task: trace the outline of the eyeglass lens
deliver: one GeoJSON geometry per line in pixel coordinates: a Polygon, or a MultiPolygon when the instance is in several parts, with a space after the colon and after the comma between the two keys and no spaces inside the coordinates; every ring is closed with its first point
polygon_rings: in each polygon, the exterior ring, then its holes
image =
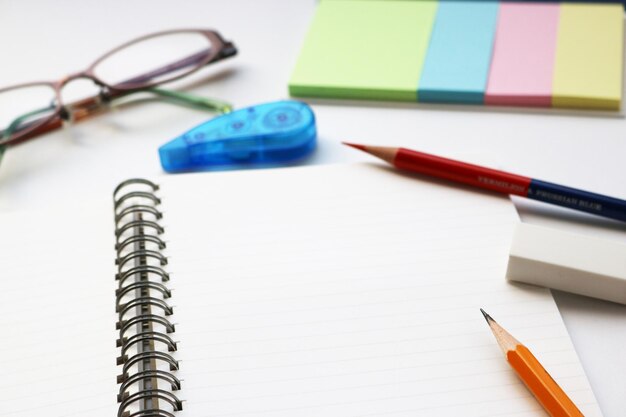
{"type": "Polygon", "coordinates": [[[34,85],[8,90],[0,94],[0,130],[2,133],[0,139],[5,139],[10,137],[36,125],[49,118],[57,110],[56,96],[54,88],[50,85],[42,84],[40,85],[34,85]]]}

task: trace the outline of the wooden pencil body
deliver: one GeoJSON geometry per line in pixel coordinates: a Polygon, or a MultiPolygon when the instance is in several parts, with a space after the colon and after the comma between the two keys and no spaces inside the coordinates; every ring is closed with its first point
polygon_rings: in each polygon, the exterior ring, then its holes
{"type": "Polygon", "coordinates": [[[507,358],[508,362],[528,388],[535,396],[549,414],[553,417],[584,417],[580,411],[527,348],[522,345],[517,345],[514,350],[507,351],[507,358]]]}

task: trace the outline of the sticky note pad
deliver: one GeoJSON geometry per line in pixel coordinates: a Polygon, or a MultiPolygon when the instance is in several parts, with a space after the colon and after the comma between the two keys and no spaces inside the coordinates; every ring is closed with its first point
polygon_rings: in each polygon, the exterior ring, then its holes
{"type": "Polygon", "coordinates": [[[499,4],[492,1],[440,1],[430,43],[418,87],[418,100],[425,102],[454,102],[479,104],[483,102],[489,72],[499,4]]]}
{"type": "Polygon", "coordinates": [[[305,96],[356,99],[373,99],[416,101],[416,91],[437,8],[437,1],[344,0],[340,1],[322,1],[319,5],[289,84],[289,91],[292,96],[305,96]]]}
{"type": "Polygon", "coordinates": [[[559,4],[523,3],[502,3],[500,7],[492,60],[485,100],[486,105],[514,105],[550,107],[552,99],[552,88],[558,24],[559,24],[559,4]]]}
{"type": "Polygon", "coordinates": [[[553,105],[559,107],[599,108],[606,109],[619,109],[622,95],[623,31],[624,11],[622,5],[598,4],[591,5],[583,4],[560,4],[560,19],[557,38],[556,58],[553,85],[553,105]]]}

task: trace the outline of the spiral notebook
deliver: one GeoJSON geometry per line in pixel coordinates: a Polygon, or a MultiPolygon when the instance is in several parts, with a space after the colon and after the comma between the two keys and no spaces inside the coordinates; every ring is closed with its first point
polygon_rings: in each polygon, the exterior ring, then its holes
{"type": "Polygon", "coordinates": [[[508,249],[517,213],[507,198],[407,176],[373,165],[345,165],[175,176],[121,183],[112,204],[110,194],[95,202],[69,202],[65,208],[2,215],[0,315],[4,329],[0,360],[0,415],[6,417],[34,416],[221,416],[379,416],[478,417],[493,416],[538,417],[546,414],[507,365],[478,309],[483,307],[530,347],[587,417],[602,415],[549,291],[505,282],[504,278],[508,249]]]}

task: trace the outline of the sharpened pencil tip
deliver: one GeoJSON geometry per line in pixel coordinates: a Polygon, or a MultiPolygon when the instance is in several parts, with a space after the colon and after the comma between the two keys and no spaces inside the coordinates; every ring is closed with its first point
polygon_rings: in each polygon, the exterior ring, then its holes
{"type": "Polygon", "coordinates": [[[346,142],[342,142],[342,144],[352,147],[356,149],[358,149],[362,151],[367,151],[367,148],[363,145],[351,143],[346,142]]]}
{"type": "Polygon", "coordinates": [[[487,313],[481,307],[480,310],[488,324],[492,323],[490,322],[495,322],[495,320],[487,313]]]}

